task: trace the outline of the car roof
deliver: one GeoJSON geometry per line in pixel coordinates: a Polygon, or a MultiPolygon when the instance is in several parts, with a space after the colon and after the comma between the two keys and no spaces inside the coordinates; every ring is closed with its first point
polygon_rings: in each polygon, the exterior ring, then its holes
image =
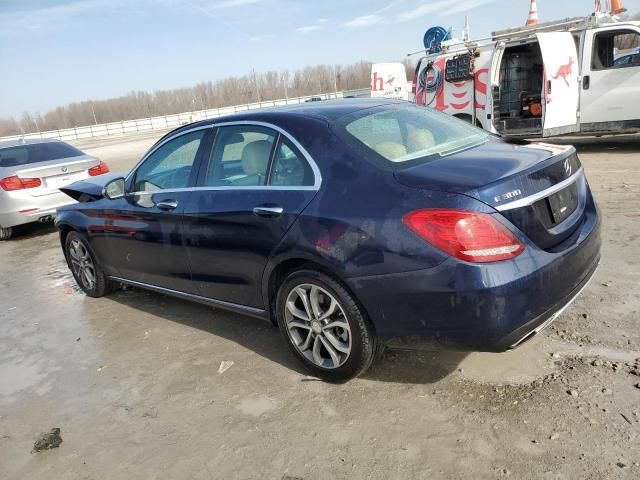
{"type": "Polygon", "coordinates": [[[64,143],[57,139],[52,139],[48,138],[42,139],[26,139],[22,138],[20,139],[10,140],[4,141],[0,141],[0,149],[27,145],[47,143],[64,143]]]}
{"type": "Polygon", "coordinates": [[[318,118],[331,121],[348,114],[361,110],[387,105],[406,103],[395,100],[391,100],[380,98],[352,98],[350,99],[341,99],[311,102],[261,109],[266,113],[276,113],[300,115],[301,116],[318,118]]]}
{"type": "MultiPolygon", "coordinates": [[[[325,121],[330,123],[343,116],[361,110],[383,106],[390,106],[396,104],[406,104],[406,102],[385,99],[356,98],[352,99],[344,99],[310,102],[298,104],[261,108],[232,114],[197,122],[198,125],[213,125],[226,122],[271,120],[284,119],[293,117],[313,119],[325,121]]],[[[192,128],[196,123],[183,127],[185,129],[192,128]]]]}
{"type": "Polygon", "coordinates": [[[345,115],[361,110],[397,103],[405,103],[397,101],[377,98],[354,98],[352,99],[341,99],[311,102],[307,102],[299,104],[281,106],[265,108],[233,115],[234,117],[243,116],[250,118],[255,114],[269,113],[300,116],[320,119],[328,121],[332,121],[345,115]]]}

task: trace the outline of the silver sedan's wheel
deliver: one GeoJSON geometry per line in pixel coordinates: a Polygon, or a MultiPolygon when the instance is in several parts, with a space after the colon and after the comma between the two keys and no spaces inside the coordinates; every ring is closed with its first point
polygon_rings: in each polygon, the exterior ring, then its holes
{"type": "Polygon", "coordinates": [[[13,231],[11,227],[5,227],[7,228],[0,227],[0,241],[3,240],[8,240],[12,235],[13,231]]]}
{"type": "Polygon", "coordinates": [[[293,287],[286,300],[284,316],[288,333],[293,344],[304,357],[315,365],[327,369],[334,369],[340,367],[348,360],[352,347],[352,336],[348,320],[344,310],[336,298],[325,289],[317,285],[306,283],[293,287]]]}
{"type": "Polygon", "coordinates": [[[87,290],[94,290],[96,283],[96,269],[90,254],[87,249],[80,240],[74,239],[70,242],[69,249],[69,253],[72,270],[76,279],[81,282],[83,287],[87,290]]]}

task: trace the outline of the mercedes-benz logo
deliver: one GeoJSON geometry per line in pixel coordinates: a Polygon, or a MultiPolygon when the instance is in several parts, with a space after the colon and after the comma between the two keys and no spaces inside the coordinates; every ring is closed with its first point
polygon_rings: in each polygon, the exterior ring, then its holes
{"type": "Polygon", "coordinates": [[[571,159],[566,159],[564,163],[564,169],[568,177],[569,176],[570,176],[572,172],[572,166],[570,160],[571,159]]]}
{"type": "Polygon", "coordinates": [[[63,173],[66,173],[68,169],[66,168],[68,167],[62,167],[61,169],[63,173]]]}

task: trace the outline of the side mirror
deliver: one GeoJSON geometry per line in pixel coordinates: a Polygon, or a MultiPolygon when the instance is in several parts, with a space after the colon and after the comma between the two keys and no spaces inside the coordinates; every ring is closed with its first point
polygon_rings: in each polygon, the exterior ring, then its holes
{"type": "Polygon", "coordinates": [[[125,179],[122,177],[118,177],[108,182],[103,188],[103,196],[108,199],[112,200],[124,197],[125,195],[125,179]]]}

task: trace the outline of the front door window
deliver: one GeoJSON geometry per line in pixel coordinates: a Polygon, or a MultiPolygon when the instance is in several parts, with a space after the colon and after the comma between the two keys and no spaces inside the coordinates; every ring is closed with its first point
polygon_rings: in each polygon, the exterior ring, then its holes
{"type": "Polygon", "coordinates": [[[151,154],[136,170],[133,191],[138,192],[154,192],[164,190],[171,190],[188,188],[194,164],[206,130],[200,130],[188,133],[173,139],[164,144],[151,154]]]}

